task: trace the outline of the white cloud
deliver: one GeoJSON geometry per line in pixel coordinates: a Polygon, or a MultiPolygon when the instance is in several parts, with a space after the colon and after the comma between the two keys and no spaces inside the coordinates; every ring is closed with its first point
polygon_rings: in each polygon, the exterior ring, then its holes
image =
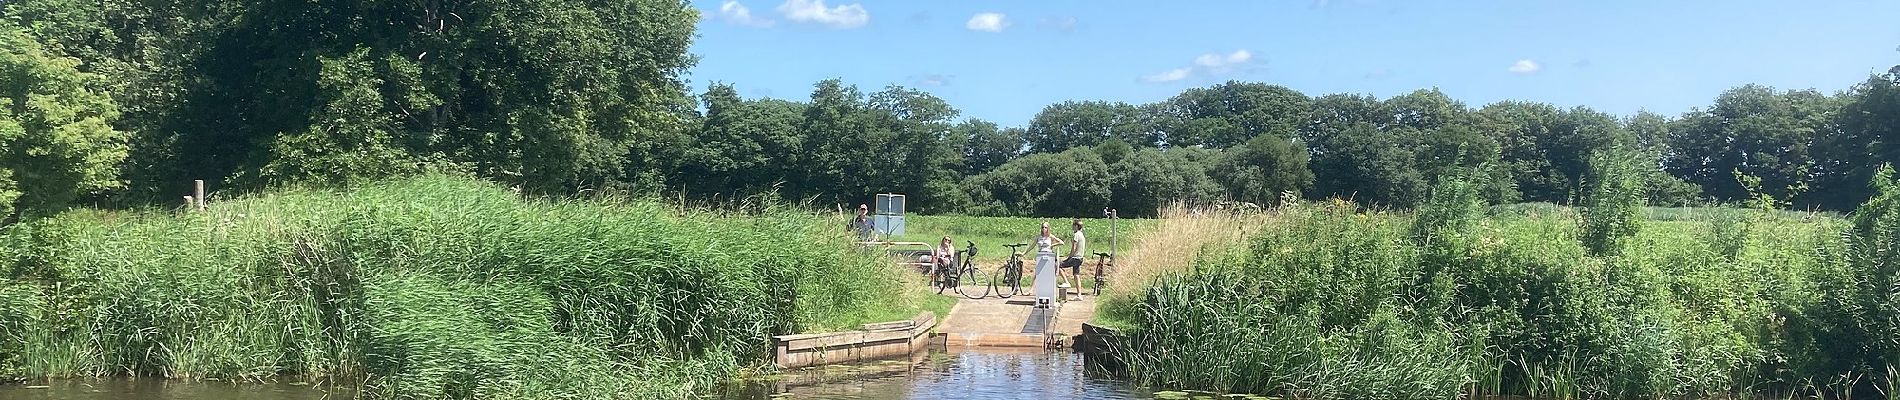
{"type": "Polygon", "coordinates": [[[1532,74],[1541,70],[1541,65],[1535,61],[1530,59],[1522,59],[1514,63],[1507,71],[1518,74],[1532,74]]]}
{"type": "Polygon", "coordinates": [[[1217,74],[1246,69],[1256,63],[1250,50],[1240,49],[1229,53],[1210,53],[1201,55],[1195,58],[1190,66],[1172,69],[1159,73],[1141,77],[1141,81],[1153,83],[1169,82],[1182,80],[1198,74],[1217,74]]]}
{"type": "Polygon", "coordinates": [[[908,77],[912,84],[918,86],[945,86],[949,84],[952,79],[954,79],[954,75],[938,74],[921,74],[919,75],[913,75],[908,77]]]}
{"type": "Polygon", "coordinates": [[[1192,72],[1192,68],[1178,68],[1151,75],[1144,76],[1140,79],[1144,81],[1154,83],[1178,81],[1187,78],[1192,72]]]}
{"type": "Polygon", "coordinates": [[[1243,49],[1224,55],[1211,53],[1202,55],[1196,58],[1194,63],[1199,66],[1210,68],[1217,68],[1246,63],[1252,59],[1252,55],[1248,50],[1243,49]]]}
{"type": "Polygon", "coordinates": [[[868,23],[870,16],[861,4],[855,3],[833,7],[827,7],[823,0],[788,0],[776,9],[789,20],[800,22],[816,23],[839,29],[860,27],[868,23]]]}
{"type": "Polygon", "coordinates": [[[717,14],[719,18],[730,23],[747,26],[762,27],[771,27],[776,23],[772,19],[756,17],[752,15],[750,9],[736,1],[729,0],[721,4],[717,14]]]}
{"type": "Polygon", "coordinates": [[[966,24],[966,28],[976,31],[995,32],[1001,32],[1009,26],[1009,22],[1004,14],[989,12],[975,14],[971,17],[966,24]]]}
{"type": "Polygon", "coordinates": [[[1076,30],[1078,26],[1078,21],[1076,17],[1071,16],[1069,17],[1058,17],[1044,18],[1039,25],[1039,28],[1051,30],[1066,33],[1072,32],[1076,30]]]}

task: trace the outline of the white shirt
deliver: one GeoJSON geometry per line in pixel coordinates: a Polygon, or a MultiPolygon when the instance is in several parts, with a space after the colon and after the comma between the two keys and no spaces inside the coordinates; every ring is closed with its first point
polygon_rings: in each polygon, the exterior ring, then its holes
{"type": "Polygon", "coordinates": [[[1070,257],[1079,258],[1085,258],[1088,254],[1086,251],[1086,239],[1082,231],[1079,230],[1074,232],[1072,240],[1069,244],[1071,245],[1070,257]]]}
{"type": "Polygon", "coordinates": [[[1035,242],[1039,253],[1053,253],[1053,244],[1054,240],[1053,237],[1039,235],[1035,242]]]}

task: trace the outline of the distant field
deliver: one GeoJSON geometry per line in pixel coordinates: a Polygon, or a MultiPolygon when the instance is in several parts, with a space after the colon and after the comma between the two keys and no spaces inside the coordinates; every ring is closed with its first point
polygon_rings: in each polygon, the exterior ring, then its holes
{"type": "MultiPolygon", "coordinates": [[[[906,220],[906,234],[891,240],[925,242],[934,245],[944,236],[950,236],[959,250],[963,249],[968,241],[974,241],[979,248],[977,260],[982,263],[989,264],[1008,258],[1006,244],[1030,243],[1038,233],[1041,222],[1049,222],[1053,231],[1066,242],[1070,234],[1069,219],[1010,217],[928,216],[908,216],[906,220]]],[[[1116,240],[1121,250],[1126,252],[1133,237],[1151,231],[1159,220],[1149,219],[1119,219],[1114,222],[1116,240]]],[[[1089,240],[1089,252],[1108,252],[1111,240],[1111,223],[1104,219],[1084,219],[1085,233],[1089,240]]]]}

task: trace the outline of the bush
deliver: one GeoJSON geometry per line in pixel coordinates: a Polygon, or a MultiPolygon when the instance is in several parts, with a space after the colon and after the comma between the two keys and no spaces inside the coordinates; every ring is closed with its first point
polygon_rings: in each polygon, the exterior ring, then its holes
{"type": "Polygon", "coordinates": [[[1622,252],[1629,238],[1635,236],[1639,229],[1644,205],[1643,188],[1635,172],[1634,160],[1624,155],[1605,153],[1600,153],[1591,158],[1591,170],[1586,180],[1587,189],[1583,201],[1583,243],[1594,255],[1614,255],[1622,252]]]}

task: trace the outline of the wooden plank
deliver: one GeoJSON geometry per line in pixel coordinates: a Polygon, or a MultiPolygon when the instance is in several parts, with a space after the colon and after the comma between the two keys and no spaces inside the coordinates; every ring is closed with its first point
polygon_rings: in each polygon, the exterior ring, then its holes
{"type": "Polygon", "coordinates": [[[788,351],[794,352],[804,350],[823,348],[836,348],[841,349],[876,344],[889,341],[902,340],[907,340],[912,337],[911,332],[907,331],[886,331],[884,332],[855,332],[851,334],[799,340],[788,341],[785,345],[788,351]]]}
{"type": "Polygon", "coordinates": [[[916,322],[911,320],[905,320],[903,321],[896,321],[865,324],[860,327],[864,330],[869,331],[898,330],[905,330],[916,326],[916,322]]]}

